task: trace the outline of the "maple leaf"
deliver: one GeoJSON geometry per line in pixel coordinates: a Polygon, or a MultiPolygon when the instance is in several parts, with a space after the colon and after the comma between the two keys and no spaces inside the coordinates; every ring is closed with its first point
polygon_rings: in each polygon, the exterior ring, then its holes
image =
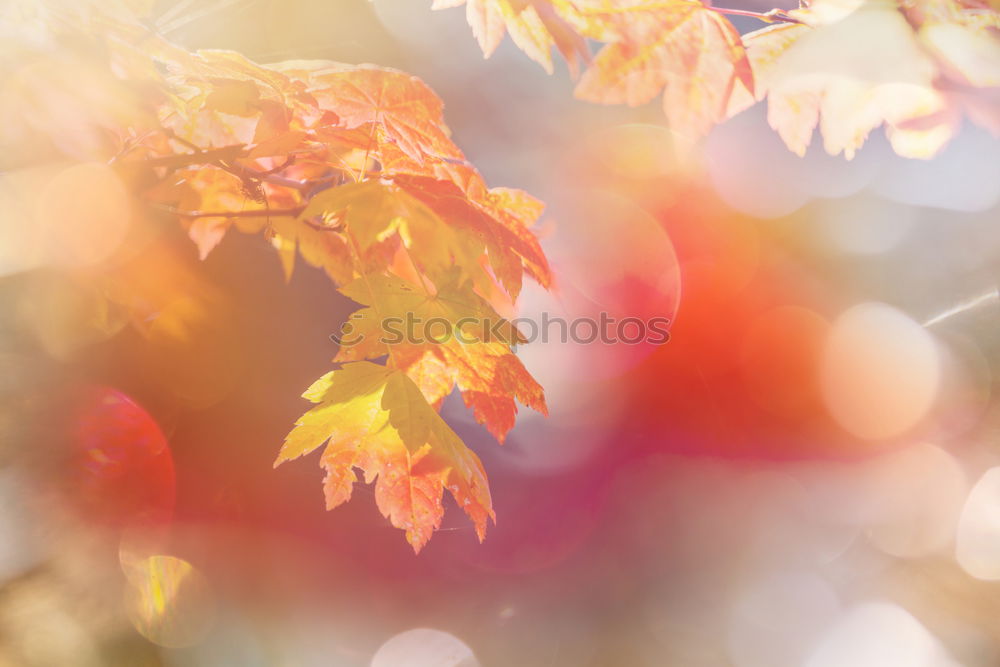
{"type": "Polygon", "coordinates": [[[663,91],[663,108],[670,128],[683,137],[695,138],[705,134],[715,124],[725,118],[732,92],[738,84],[753,90],[751,70],[738,33],[726,19],[697,0],[675,0],[654,3],[647,0],[603,0],[584,4],[583,14],[603,19],[609,26],[614,40],[600,50],[578,84],[575,93],[578,98],[594,102],[635,106],[647,103],[663,91]]]}
{"type": "Polygon", "coordinates": [[[473,237],[447,225],[423,203],[393,183],[371,180],[329,189],[313,197],[299,218],[305,220],[317,216],[339,219],[361,253],[397,234],[416,266],[432,280],[440,280],[457,266],[465,267],[474,283],[484,286],[491,280],[479,267],[478,258],[484,251],[484,244],[473,237]]]}
{"type": "Polygon", "coordinates": [[[266,218],[272,232],[271,243],[279,253],[286,279],[291,279],[296,253],[300,254],[309,265],[322,269],[335,283],[345,283],[353,278],[353,257],[351,249],[344,237],[329,229],[301,224],[296,218],[280,216],[266,218]]]}
{"type": "MultiPolygon", "coordinates": [[[[327,505],[330,509],[348,500],[359,472],[374,485],[377,507],[419,552],[441,522],[445,486],[471,519],[481,540],[493,513],[483,465],[438,415],[443,398],[457,387],[476,419],[501,440],[513,425],[518,403],[545,411],[543,391],[515,356],[511,347],[524,340],[491,303],[513,304],[526,273],[546,287],[552,282],[547,261],[531,228],[543,211],[541,203],[518,189],[490,188],[450,138],[441,101],[421,80],[396,70],[318,61],[289,61],[264,67],[233,51],[189,51],[165,42],[127,12],[112,16],[96,5],[82,9],[55,9],[65,27],[81,25],[108,40],[107,80],[138,87],[126,114],[80,113],[82,121],[119,140],[111,152],[87,154],[88,159],[109,163],[156,211],[176,216],[205,260],[231,229],[264,236],[279,257],[286,279],[291,277],[298,257],[321,270],[363,307],[352,319],[368,337],[357,346],[342,346],[336,361],[348,363],[322,377],[303,396],[317,405],[299,419],[284,441],[277,463],[303,456],[326,443],[321,459],[327,505]],[[441,320],[452,339],[388,345],[378,339],[384,321],[403,316],[441,320]],[[387,355],[385,367],[367,360],[387,355]]],[[[579,47],[583,42],[540,3],[536,15],[515,1],[504,25],[518,39],[579,47]]],[[[118,301],[134,306],[131,296],[118,301]]]]}
{"type": "Polygon", "coordinates": [[[442,359],[454,382],[461,392],[465,405],[472,410],[477,421],[485,426],[502,444],[508,432],[514,427],[518,402],[544,415],[548,414],[543,389],[531,376],[517,357],[501,345],[495,343],[470,346],[451,341],[432,350],[442,359]]]}
{"type": "Polygon", "coordinates": [[[819,0],[806,9],[793,12],[805,26],[780,26],[749,35],[744,38],[759,71],[767,70],[759,80],[759,95],[768,95],[769,121],[795,153],[804,154],[814,128],[819,125],[827,152],[853,157],[872,129],[886,123],[891,130],[915,119],[939,113],[944,107],[943,97],[932,86],[935,73],[932,61],[920,48],[911,28],[893,2],[882,0],[861,3],[854,0],[819,0]]]}
{"type": "Polygon", "coordinates": [[[424,392],[430,402],[438,402],[457,386],[467,407],[473,410],[474,415],[501,443],[513,425],[517,411],[517,401],[547,415],[543,391],[509,348],[523,339],[514,326],[499,316],[488,304],[465,284],[453,281],[440,286],[437,293],[432,295],[422,288],[395,277],[375,275],[363,277],[341,289],[345,295],[367,307],[353,313],[350,321],[350,337],[356,344],[342,347],[335,360],[340,362],[389,356],[396,367],[406,372],[424,392]],[[433,336],[416,340],[388,335],[382,326],[392,315],[404,313],[413,315],[425,323],[434,319],[449,323],[451,328],[445,331],[435,330],[433,336]]]}
{"type": "Polygon", "coordinates": [[[214,86],[210,91],[204,101],[204,108],[242,116],[251,115],[257,111],[260,100],[260,92],[258,86],[250,81],[236,79],[232,80],[223,79],[214,81],[214,86]]]}
{"type": "Polygon", "coordinates": [[[454,183],[416,176],[399,175],[394,177],[394,182],[426,205],[451,226],[468,231],[485,244],[491,265],[498,279],[515,299],[521,287],[520,279],[522,268],[544,287],[549,287],[551,279],[550,270],[537,238],[523,223],[536,208],[537,200],[516,196],[510,191],[487,194],[485,203],[480,204],[470,201],[454,183]],[[506,208],[505,203],[516,202],[514,209],[506,208]],[[517,210],[522,206],[530,210],[517,210]]]}
{"type": "MultiPolygon", "coordinates": [[[[810,31],[810,27],[804,24],[778,24],[744,35],[743,40],[754,78],[755,90],[751,91],[746,89],[736,90],[730,100],[728,115],[733,116],[747,109],[757,101],[765,99],[773,82],[775,68],[786,50],[800,37],[810,31]]],[[[818,117],[818,110],[811,97],[807,96],[801,104],[785,99],[779,95],[768,100],[770,125],[779,133],[791,150],[801,155],[810,142],[818,117]],[[779,118],[797,113],[802,108],[802,121],[796,124],[779,122],[779,118]]]]}
{"type": "Polygon", "coordinates": [[[576,86],[576,97],[597,103],[643,105],[663,92],[662,105],[669,124],[684,148],[720,121],[767,97],[769,121],[795,153],[803,154],[818,126],[828,153],[853,156],[873,128],[884,125],[894,150],[902,156],[924,158],[934,155],[957,131],[962,115],[1000,135],[1000,10],[994,0],[814,0],[795,10],[752,11],[720,8],[698,0],[435,0],[434,9],[466,5],[467,18],[485,54],[491,54],[507,30],[521,49],[551,72],[551,47],[563,33],[561,49],[573,70],[579,61],[577,49],[563,46],[588,39],[604,43],[576,86]],[[722,14],[740,14],[779,24],[741,37],[722,14]],[[555,32],[542,18],[558,17],[560,30],[555,32]]]}
{"type": "MultiPolygon", "coordinates": [[[[146,195],[152,200],[170,205],[177,210],[189,212],[203,212],[212,206],[221,213],[231,210],[241,210],[246,197],[239,192],[239,179],[231,174],[214,168],[192,168],[175,172],[170,179],[166,179],[146,195]]],[[[189,235],[198,248],[200,259],[205,259],[222,239],[233,220],[221,215],[219,216],[187,217],[189,235]]]]}
{"type": "Polygon", "coordinates": [[[949,0],[933,2],[922,0],[905,9],[910,23],[917,26],[917,37],[921,45],[937,62],[939,70],[936,85],[945,96],[947,108],[935,118],[926,120],[913,128],[904,128],[907,134],[900,138],[914,141],[925,141],[924,136],[937,134],[945,141],[958,131],[963,113],[974,122],[986,128],[995,135],[1000,136],[1000,12],[994,2],[993,6],[971,2],[967,3],[949,0]]]}
{"type": "Polygon", "coordinates": [[[551,51],[554,46],[562,54],[572,73],[576,73],[580,64],[589,61],[589,52],[584,36],[580,31],[582,20],[572,2],[555,0],[435,0],[431,9],[445,9],[465,5],[467,20],[485,57],[492,55],[502,40],[505,33],[509,33],[516,45],[551,74],[553,70],[551,51]]]}
{"type": "Polygon", "coordinates": [[[478,457],[466,447],[426,400],[414,382],[401,371],[363,361],[346,365],[321,377],[302,396],[318,406],[303,415],[288,436],[274,465],[305,455],[328,442],[320,462],[327,472],[324,487],[328,509],[348,500],[357,477],[354,468],[362,470],[366,484],[375,482],[376,503],[380,511],[393,525],[406,531],[406,539],[418,553],[439,526],[443,515],[442,496],[445,487],[473,521],[480,540],[484,539],[488,519],[495,519],[484,471],[478,457]]]}
{"type": "Polygon", "coordinates": [[[516,299],[522,285],[522,275],[525,270],[544,288],[551,285],[550,269],[537,239],[531,228],[541,216],[544,206],[541,202],[523,191],[510,188],[488,188],[479,173],[470,165],[430,158],[421,164],[383,147],[383,173],[429,207],[453,227],[466,230],[487,246],[492,270],[512,299],[516,299]]]}
{"type": "MultiPolygon", "coordinates": [[[[971,118],[1000,132],[1000,124],[994,124],[996,103],[964,94],[963,87],[989,88],[999,86],[1000,43],[994,31],[986,28],[999,20],[995,12],[971,9],[953,0],[922,0],[902,6],[891,0],[816,0],[806,8],[788,13],[801,24],[774,26],[743,36],[757,83],[757,99],[767,98],[769,122],[793,152],[803,155],[816,128],[820,129],[827,152],[852,157],[874,128],[883,124],[895,152],[906,157],[927,158],[935,155],[957,130],[963,106],[971,118]]],[[[745,104],[737,104],[730,111],[739,111],[745,104]]]]}
{"type": "Polygon", "coordinates": [[[283,70],[306,78],[308,93],[316,99],[318,105],[337,114],[343,126],[349,129],[369,127],[381,134],[377,139],[395,144],[411,158],[420,161],[427,155],[464,159],[449,137],[450,133],[443,119],[443,104],[428,86],[418,78],[400,71],[372,66],[350,66],[324,61],[289,61],[275,66],[283,70]]]}
{"type": "Polygon", "coordinates": [[[355,336],[364,336],[364,345],[358,345],[342,350],[343,359],[378,357],[390,352],[391,345],[379,341],[393,333],[380,330],[388,318],[398,314],[412,315],[416,321],[426,323],[432,320],[442,320],[449,325],[449,330],[428,332],[428,336],[439,338],[443,341],[455,337],[466,340],[497,342],[509,346],[525,340],[512,324],[503,319],[484,299],[475,293],[467,282],[459,282],[459,271],[454,271],[451,281],[440,283],[434,293],[394,276],[379,274],[365,275],[340,289],[343,294],[368,307],[352,314],[352,320],[358,323],[354,328],[355,336]]]}
{"type": "Polygon", "coordinates": [[[683,139],[698,138],[726,116],[730,96],[740,87],[753,90],[752,76],[737,30],[723,17],[698,0],[453,0],[435,0],[434,10],[466,4],[467,19],[485,55],[489,57],[507,31],[521,50],[552,73],[551,47],[556,45],[574,74],[581,63],[589,64],[574,92],[578,98],[598,103],[642,105],[663,93],[663,107],[671,127],[683,139]],[[586,45],[587,38],[606,43],[591,62],[586,45]]]}

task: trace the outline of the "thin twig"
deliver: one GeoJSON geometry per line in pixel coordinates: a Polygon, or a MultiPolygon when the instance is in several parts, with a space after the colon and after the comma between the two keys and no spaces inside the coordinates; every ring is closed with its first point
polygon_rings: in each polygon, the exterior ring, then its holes
{"type": "Polygon", "coordinates": [[[225,147],[200,150],[190,153],[181,153],[165,156],[146,159],[144,163],[152,167],[166,167],[175,169],[196,164],[213,164],[221,160],[232,159],[245,156],[248,152],[245,146],[227,146],[225,147]]]}
{"type": "Polygon", "coordinates": [[[243,180],[249,179],[298,190],[305,190],[315,186],[316,181],[303,181],[292,179],[270,171],[260,171],[247,167],[226,161],[220,161],[214,164],[243,180]]]}
{"type": "Polygon", "coordinates": [[[309,191],[336,181],[341,177],[337,175],[315,180],[297,180],[282,176],[279,172],[292,165],[296,159],[294,154],[288,156],[283,165],[264,171],[254,169],[233,163],[231,160],[249,156],[250,146],[234,145],[220,148],[204,149],[171,131],[169,137],[191,149],[193,153],[156,158],[146,161],[153,166],[186,166],[194,164],[209,164],[217,166],[243,180],[251,179],[301,191],[309,191]]]}
{"type": "MultiPolygon", "coordinates": [[[[647,3],[617,7],[602,7],[594,9],[582,9],[581,13],[585,16],[614,15],[642,11],[675,10],[677,6],[676,0],[652,0],[647,3]]],[[[747,10],[733,9],[712,6],[711,0],[703,0],[703,4],[706,9],[719,13],[742,16],[753,18],[769,23],[779,22],[790,23],[803,23],[781,9],[773,9],[766,12],[755,12],[747,10]]]]}
{"type": "Polygon", "coordinates": [[[283,217],[297,217],[305,210],[305,206],[283,209],[258,209],[235,211],[184,211],[163,204],[153,203],[153,207],[171,214],[189,218],[196,218],[217,217],[224,218],[283,217]]]}
{"type": "Polygon", "coordinates": [[[200,164],[216,166],[241,179],[251,179],[302,191],[309,190],[321,185],[334,182],[340,177],[336,175],[316,180],[297,180],[280,175],[273,170],[261,171],[230,162],[231,159],[246,156],[245,147],[231,146],[215,149],[208,149],[186,154],[178,154],[147,159],[142,162],[152,167],[167,167],[173,169],[200,164]]]}
{"type": "Polygon", "coordinates": [[[345,228],[344,228],[343,224],[329,225],[320,224],[308,219],[304,219],[300,221],[312,229],[323,232],[343,232],[345,228]]]}
{"type": "Polygon", "coordinates": [[[785,10],[776,8],[765,12],[757,12],[745,10],[717,7],[710,5],[706,5],[707,9],[722,14],[748,17],[757,19],[767,23],[785,23],[800,24],[803,22],[788,14],[785,10]]]}

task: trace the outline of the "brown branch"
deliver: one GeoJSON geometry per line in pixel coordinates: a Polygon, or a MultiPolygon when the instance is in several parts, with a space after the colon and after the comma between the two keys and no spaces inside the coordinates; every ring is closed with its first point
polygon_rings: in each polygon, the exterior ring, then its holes
{"type": "Polygon", "coordinates": [[[284,163],[270,169],[259,171],[263,175],[268,175],[280,173],[294,164],[296,160],[297,156],[293,154],[290,154],[286,156],[284,163]]]}
{"type": "Polygon", "coordinates": [[[757,12],[746,10],[716,7],[706,3],[706,9],[722,14],[748,17],[754,18],[767,23],[784,23],[801,24],[803,22],[788,14],[785,10],[776,8],[765,12],[757,12]]]}
{"type": "Polygon", "coordinates": [[[315,230],[325,232],[341,232],[345,230],[344,224],[330,225],[325,225],[317,223],[307,219],[300,220],[307,226],[315,230]]]}
{"type": "Polygon", "coordinates": [[[219,148],[200,150],[190,153],[183,153],[160,157],[145,159],[144,163],[152,167],[165,167],[175,169],[196,164],[214,164],[222,160],[230,160],[245,156],[247,152],[246,146],[227,146],[219,148]]]}
{"type": "Polygon", "coordinates": [[[303,181],[292,179],[270,171],[260,171],[247,167],[226,161],[218,161],[220,162],[211,163],[243,180],[249,179],[298,190],[306,190],[314,186],[316,182],[310,181],[303,181]]]}
{"type": "Polygon", "coordinates": [[[337,181],[341,176],[337,175],[315,180],[296,180],[274,173],[288,165],[281,166],[275,170],[260,171],[230,162],[230,160],[246,156],[246,148],[241,146],[231,146],[222,148],[205,150],[191,153],[152,158],[142,161],[152,167],[165,167],[173,169],[199,164],[215,166],[243,180],[250,179],[301,191],[308,190],[337,181]]]}
{"type": "MultiPolygon", "coordinates": [[[[198,211],[185,211],[161,204],[153,203],[152,207],[177,216],[191,218],[206,218],[210,217],[229,218],[248,218],[261,217],[265,218],[278,217],[297,217],[305,210],[305,206],[283,209],[259,209],[235,211],[220,211],[216,212],[198,211]]],[[[318,231],[327,232],[339,232],[344,230],[343,225],[324,225],[308,220],[300,221],[307,226],[318,231]]]]}
{"type": "Polygon", "coordinates": [[[220,211],[216,212],[198,211],[184,211],[165,205],[153,203],[153,207],[171,214],[191,218],[218,217],[222,218],[283,217],[297,217],[305,210],[305,206],[282,209],[258,209],[235,211],[220,211]]]}
{"type": "Polygon", "coordinates": [[[215,166],[237,177],[242,181],[251,181],[263,182],[307,193],[314,192],[342,179],[342,174],[335,174],[320,179],[308,180],[297,180],[281,175],[280,172],[294,164],[296,158],[294,154],[287,155],[283,164],[267,170],[260,170],[238,164],[234,160],[250,156],[252,147],[247,145],[234,145],[217,148],[205,149],[167,129],[168,137],[189,148],[193,152],[147,159],[142,162],[152,167],[166,167],[174,170],[184,167],[198,164],[215,166]]]}

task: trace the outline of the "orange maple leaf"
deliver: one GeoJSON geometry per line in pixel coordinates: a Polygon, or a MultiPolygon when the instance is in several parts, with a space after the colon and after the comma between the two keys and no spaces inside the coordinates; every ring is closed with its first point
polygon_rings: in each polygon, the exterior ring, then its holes
{"type": "Polygon", "coordinates": [[[451,141],[443,119],[443,104],[430,88],[418,78],[396,70],[371,66],[347,66],[336,63],[292,61],[279,66],[307,77],[308,91],[316,100],[319,106],[338,115],[343,126],[349,129],[368,127],[381,133],[376,139],[396,144],[405,154],[418,161],[429,155],[462,159],[462,155],[451,141]]]}
{"type": "MultiPolygon", "coordinates": [[[[500,318],[488,298],[508,305],[518,295],[525,271],[545,286],[550,283],[548,264],[530,227],[542,212],[541,204],[522,191],[490,188],[450,138],[441,101],[421,80],[396,70],[318,61],[290,61],[265,67],[231,51],[189,51],[166,42],[125,8],[112,11],[97,3],[42,3],[52,4],[53,44],[81,44],[89,81],[98,82],[101,95],[80,95],[81,85],[56,77],[51,88],[67,93],[40,100],[40,110],[16,105],[11,114],[20,126],[30,126],[30,113],[55,119],[66,110],[46,107],[72,99],[76,126],[70,134],[87,139],[68,145],[73,158],[110,164],[151,208],[177,217],[205,259],[231,229],[262,234],[276,251],[286,277],[290,277],[298,257],[323,270],[348,295],[367,306],[358,313],[382,319],[416,313],[441,318],[454,329],[466,319],[486,325],[500,318]]],[[[304,396],[318,405],[300,418],[283,444],[278,462],[296,458],[328,443],[321,458],[329,508],[348,500],[359,469],[373,483],[379,509],[418,551],[440,525],[444,487],[471,518],[481,540],[493,512],[483,465],[436,413],[445,395],[458,387],[477,419],[501,440],[512,425],[518,402],[545,411],[543,392],[513,354],[512,345],[521,340],[508,322],[499,341],[435,347],[425,345],[379,346],[376,338],[338,353],[338,360],[357,359],[320,378],[304,396]],[[386,366],[365,361],[389,353],[386,366]]],[[[518,2],[507,27],[517,39],[560,40],[556,18],[543,11],[537,15],[548,36],[537,33],[518,2]]],[[[118,298],[128,308],[135,300],[118,298]]]]}

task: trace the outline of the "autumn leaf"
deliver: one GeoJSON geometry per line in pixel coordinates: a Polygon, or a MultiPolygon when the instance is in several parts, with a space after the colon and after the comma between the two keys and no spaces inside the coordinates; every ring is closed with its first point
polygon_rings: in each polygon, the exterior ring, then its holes
{"type": "MultiPolygon", "coordinates": [[[[546,28],[541,16],[556,16],[574,38],[604,43],[576,86],[576,97],[596,103],[638,105],[648,103],[661,93],[664,114],[682,149],[730,116],[766,97],[769,121],[793,152],[803,155],[818,127],[827,152],[853,157],[873,129],[885,125],[893,150],[905,157],[927,158],[937,153],[957,131],[963,115],[1000,135],[1000,10],[992,0],[814,0],[795,10],[754,11],[721,7],[697,0],[469,0],[436,0],[434,9],[466,5],[467,18],[485,54],[490,54],[508,30],[522,50],[551,72],[550,52],[557,32],[546,28]],[[738,14],[777,24],[741,37],[724,14],[738,14]]],[[[565,57],[573,69],[580,60],[571,48],[565,57]]]]}
{"type": "Polygon", "coordinates": [[[442,498],[445,487],[473,521],[480,540],[484,539],[487,521],[494,516],[484,471],[478,457],[468,449],[440,417],[410,378],[400,371],[367,362],[356,362],[326,374],[311,386],[302,396],[318,405],[303,415],[288,436],[275,465],[309,453],[327,443],[320,462],[327,472],[324,488],[329,509],[349,500],[357,475],[355,469],[361,470],[366,483],[375,483],[376,504],[381,512],[393,525],[406,531],[407,540],[418,553],[440,524],[443,513],[442,498]]]}
{"type": "Polygon", "coordinates": [[[507,31],[521,50],[552,73],[551,48],[556,45],[574,74],[580,64],[588,65],[574,92],[578,98],[598,103],[642,105],[663,93],[662,105],[671,128],[684,140],[696,139],[726,117],[729,99],[737,87],[753,90],[752,76],[737,30],[721,15],[698,0],[435,0],[435,10],[466,4],[467,19],[486,57],[491,54],[507,31]],[[592,61],[586,48],[587,39],[605,43],[592,61]]]}
{"type": "Polygon", "coordinates": [[[895,152],[906,157],[927,158],[936,154],[958,130],[962,107],[976,121],[993,128],[981,97],[969,102],[962,89],[997,87],[1000,74],[1000,43],[994,30],[986,28],[998,18],[994,12],[971,9],[951,0],[929,0],[901,5],[891,0],[816,0],[806,8],[789,12],[801,24],[773,26],[744,36],[757,84],[757,99],[767,98],[769,123],[777,130],[791,150],[803,155],[817,126],[827,152],[852,157],[873,129],[883,125],[895,152]]]}
{"type": "MultiPolygon", "coordinates": [[[[230,231],[259,235],[274,250],[287,281],[300,260],[325,272],[341,291],[363,306],[350,321],[372,335],[356,346],[343,346],[336,357],[343,367],[322,377],[304,396],[317,405],[300,418],[281,447],[278,463],[302,456],[326,443],[321,459],[328,507],[347,501],[359,470],[374,487],[378,507],[418,551],[441,523],[444,486],[471,518],[481,539],[493,512],[482,464],[436,413],[446,395],[457,389],[474,416],[501,440],[513,425],[518,403],[545,411],[543,391],[514,356],[513,347],[524,339],[496,311],[512,309],[526,274],[546,287],[552,283],[548,263],[531,228],[542,213],[542,204],[522,191],[490,187],[451,139],[440,100],[422,80],[394,69],[299,59],[265,66],[231,50],[190,51],[168,42],[123,5],[112,10],[99,3],[51,3],[51,42],[86,55],[80,83],[62,74],[45,80],[45,94],[25,85],[27,103],[10,109],[11,127],[34,127],[35,118],[74,117],[73,143],[54,136],[56,150],[65,143],[72,159],[109,164],[143,206],[135,216],[177,221],[195,244],[191,251],[206,261],[230,231]],[[439,320],[448,335],[445,339],[386,346],[377,335],[385,320],[410,316],[439,320]],[[385,356],[386,366],[369,362],[385,356]]],[[[568,57],[587,51],[580,36],[542,1],[533,9],[519,2],[470,3],[492,22],[500,8],[505,29],[522,45],[534,44],[539,59],[546,44],[558,45],[568,57]]],[[[149,320],[148,308],[129,290],[114,301],[134,310],[133,321],[149,320]]],[[[15,46],[28,58],[47,62],[49,56],[28,40],[15,46]]]]}
{"type": "Polygon", "coordinates": [[[484,251],[484,244],[474,237],[448,225],[424,204],[394,183],[372,180],[329,189],[314,197],[299,217],[303,220],[318,217],[338,220],[361,253],[365,253],[373,246],[397,235],[413,263],[432,280],[440,280],[456,266],[464,267],[472,280],[483,288],[491,280],[478,264],[478,258],[484,251]]]}
{"type": "MultiPolygon", "coordinates": [[[[509,347],[525,340],[512,324],[501,317],[482,297],[475,293],[468,282],[461,282],[460,274],[456,270],[450,281],[441,283],[433,293],[423,287],[414,285],[394,276],[378,275],[365,275],[340,289],[343,294],[368,307],[353,314],[352,319],[368,324],[355,327],[355,335],[365,334],[365,345],[342,350],[343,358],[360,358],[361,354],[377,357],[390,352],[393,345],[375,342],[388,335],[379,329],[388,318],[397,314],[412,315],[416,321],[426,323],[434,319],[449,323],[448,331],[428,331],[428,337],[444,341],[456,336],[460,339],[499,343],[509,347]]],[[[399,345],[409,343],[404,339],[399,345]]]]}
{"type": "Polygon", "coordinates": [[[353,279],[353,257],[351,249],[344,238],[328,229],[301,224],[296,218],[275,216],[266,219],[265,223],[271,230],[271,244],[279,253],[286,280],[290,279],[293,272],[296,254],[301,255],[308,265],[323,269],[334,282],[343,283],[353,279]]]}
{"type": "Polygon", "coordinates": [[[525,271],[544,288],[551,285],[550,269],[535,234],[531,230],[542,214],[545,205],[522,190],[506,188],[488,188],[479,173],[469,165],[430,159],[421,165],[399,154],[383,151],[383,173],[399,186],[429,207],[441,219],[456,229],[464,230],[486,246],[493,271],[512,299],[516,299],[522,285],[522,275],[525,271]]]}
{"type": "Polygon", "coordinates": [[[295,428],[287,435],[275,465],[297,458],[314,450],[332,435],[327,425],[338,425],[343,433],[350,433],[353,438],[359,438],[368,430],[375,430],[382,425],[375,421],[377,401],[381,400],[381,392],[390,371],[373,363],[347,365],[343,371],[331,371],[317,380],[301,396],[321,406],[309,411],[298,420],[295,428]],[[370,397],[379,391],[377,399],[370,397]]]}
{"type": "Polygon", "coordinates": [[[239,180],[231,174],[217,169],[195,168],[178,171],[148,194],[151,199],[170,206],[179,211],[198,212],[199,217],[187,216],[188,234],[198,248],[200,259],[205,259],[221,241],[233,221],[223,215],[217,216],[200,215],[213,209],[223,214],[242,206],[246,198],[239,193],[239,180]]]}
{"type": "Polygon", "coordinates": [[[251,81],[218,79],[213,82],[213,87],[205,99],[203,108],[241,116],[251,115],[257,111],[260,100],[260,92],[258,86],[251,81]]]}
{"type": "Polygon", "coordinates": [[[948,138],[958,131],[962,114],[1000,137],[1000,13],[997,6],[973,2],[932,2],[924,0],[905,10],[910,23],[917,25],[917,37],[923,47],[938,62],[939,72],[937,87],[946,96],[947,108],[933,124],[928,128],[948,138]]]}
{"type": "Polygon", "coordinates": [[[514,197],[509,193],[487,193],[482,204],[471,200],[453,183],[414,176],[399,175],[393,179],[399,186],[424,203],[442,219],[455,228],[464,230],[480,240],[486,247],[491,267],[512,298],[516,298],[521,286],[521,275],[524,270],[541,285],[548,288],[551,278],[548,263],[535,236],[523,223],[537,208],[537,202],[528,198],[514,197]]]}
{"type": "MultiPolygon", "coordinates": [[[[766,75],[762,77],[760,94],[768,97],[770,122],[794,152],[804,154],[814,127],[819,126],[827,153],[853,156],[874,128],[886,124],[892,142],[894,129],[901,128],[917,119],[938,114],[944,107],[944,98],[934,87],[935,68],[931,58],[921,50],[912,29],[894,3],[887,0],[860,3],[852,0],[819,0],[806,9],[794,13],[806,26],[784,26],[746,37],[746,43],[757,62],[765,61],[766,75]],[[760,50],[768,52],[764,59],[757,56],[760,50]]],[[[902,142],[893,141],[897,152],[923,154],[924,150],[934,152],[939,146],[907,151],[902,142]]]]}
{"type": "Polygon", "coordinates": [[[371,66],[349,66],[323,61],[291,61],[277,65],[281,69],[304,77],[309,94],[316,99],[318,106],[336,113],[345,129],[369,128],[380,135],[372,138],[393,143],[409,156],[419,161],[426,155],[432,155],[462,159],[462,155],[448,137],[450,133],[443,121],[443,103],[420,79],[396,70],[371,66]]]}
{"type": "MultiPolygon", "coordinates": [[[[729,116],[736,115],[766,97],[774,79],[774,72],[784,53],[799,37],[811,31],[810,27],[804,24],[778,24],[754,32],[743,37],[755,84],[755,90],[736,90],[730,100],[729,116]]],[[[777,130],[791,150],[801,155],[809,144],[818,119],[818,109],[810,95],[801,101],[782,99],[779,95],[769,100],[769,120],[773,128],[777,130]],[[802,114],[801,122],[795,124],[779,121],[780,116],[802,114]]]]}
{"type": "Polygon", "coordinates": [[[553,71],[551,51],[555,46],[567,62],[571,72],[575,73],[581,64],[589,61],[589,52],[584,35],[579,30],[582,20],[571,1],[561,0],[435,0],[432,9],[445,9],[465,5],[467,20],[485,57],[491,56],[508,32],[515,44],[549,73],[553,71]]]}
{"type": "Polygon", "coordinates": [[[576,96],[587,101],[635,106],[649,102],[662,92],[662,103],[669,127],[682,137],[699,138],[725,117],[734,86],[741,85],[752,91],[753,82],[749,64],[738,34],[729,21],[696,0],[674,0],[667,2],[650,2],[646,0],[603,1],[584,4],[583,15],[602,20],[608,24],[614,40],[599,51],[576,88],[576,96]]]}
{"type": "MultiPolygon", "coordinates": [[[[394,365],[413,379],[430,402],[436,403],[457,387],[476,418],[501,442],[514,425],[518,402],[542,413],[547,413],[543,392],[511,350],[511,346],[524,339],[514,326],[502,318],[466,283],[460,283],[457,271],[451,282],[440,285],[436,293],[430,294],[426,289],[394,277],[366,276],[341,289],[343,293],[366,307],[352,314],[345,339],[354,342],[341,348],[335,361],[374,359],[388,355],[394,365]],[[394,314],[413,315],[421,324],[435,320],[449,323],[449,329],[417,330],[418,339],[410,339],[382,327],[394,314]]],[[[402,317],[396,322],[402,335],[402,317]]]]}
{"type": "Polygon", "coordinates": [[[517,357],[501,345],[497,343],[467,347],[454,341],[437,347],[433,352],[439,354],[446,368],[450,369],[455,385],[460,389],[465,405],[471,409],[478,422],[482,424],[502,443],[510,430],[514,427],[518,402],[544,415],[548,414],[543,389],[532,377],[517,357]]]}

